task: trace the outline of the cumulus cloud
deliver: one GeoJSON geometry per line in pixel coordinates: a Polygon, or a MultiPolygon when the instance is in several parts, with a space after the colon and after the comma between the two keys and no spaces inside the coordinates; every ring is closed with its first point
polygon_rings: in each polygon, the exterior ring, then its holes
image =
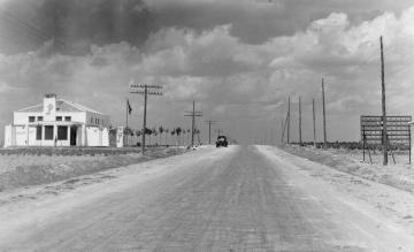
{"type": "MultiPolygon", "coordinates": [[[[379,36],[384,35],[389,111],[395,114],[412,114],[407,108],[414,108],[412,71],[414,59],[414,6],[399,13],[390,11],[379,14],[368,20],[355,23],[348,13],[339,11],[332,12],[308,22],[306,26],[290,34],[270,37],[260,43],[251,43],[237,34],[238,24],[230,22],[219,24],[213,22],[211,27],[196,28],[175,26],[149,32],[144,42],[139,45],[127,40],[108,43],[86,43],[88,47],[84,54],[67,54],[55,50],[53,39],[42,43],[41,47],[31,52],[0,56],[0,93],[5,97],[1,112],[3,124],[11,120],[10,112],[21,107],[37,103],[45,92],[55,92],[76,101],[110,114],[115,125],[123,122],[123,102],[128,95],[134,107],[133,125],[139,125],[142,99],[128,94],[128,82],[132,80],[164,85],[164,97],[150,97],[150,124],[184,124],[183,112],[190,109],[192,99],[197,99],[199,107],[207,117],[223,121],[228,128],[237,128],[237,138],[243,138],[253,127],[264,133],[264,127],[275,127],[285,113],[287,96],[292,96],[294,119],[298,96],[302,96],[306,137],[310,135],[310,104],[314,97],[320,106],[320,78],[324,76],[327,84],[328,118],[328,127],[331,139],[357,140],[359,114],[380,113],[379,36]]],[[[155,1],[147,7],[159,10],[180,6],[196,8],[198,4],[175,0],[168,6],[163,1],[155,1]]],[[[280,1],[274,8],[288,8],[288,2],[280,1]]],[[[210,6],[212,1],[199,1],[210,6]]],[[[245,1],[242,6],[257,2],[245,1]]],[[[291,126],[296,127],[296,119],[291,126]]]]}

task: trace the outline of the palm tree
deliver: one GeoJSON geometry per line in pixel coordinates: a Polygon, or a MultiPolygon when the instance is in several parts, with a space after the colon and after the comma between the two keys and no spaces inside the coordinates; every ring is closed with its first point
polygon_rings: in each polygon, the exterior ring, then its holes
{"type": "MultiPolygon", "coordinates": [[[[173,137],[176,133],[176,129],[174,128],[172,129],[171,130],[171,134],[173,137]]],[[[174,144],[177,145],[177,142],[174,144]]]]}
{"type": "Polygon", "coordinates": [[[161,138],[164,131],[164,128],[161,126],[160,125],[158,129],[159,135],[159,142],[161,146],[161,138]]]}
{"type": "Polygon", "coordinates": [[[182,130],[180,127],[177,127],[176,129],[176,133],[179,143],[180,146],[181,144],[179,140],[181,140],[179,138],[181,134],[182,130]]]}
{"type": "Polygon", "coordinates": [[[156,142],[156,137],[158,134],[158,133],[155,127],[153,127],[152,130],[152,134],[155,138],[154,141],[154,145],[158,144],[156,142]]]}
{"type": "Polygon", "coordinates": [[[145,129],[145,134],[148,135],[148,145],[151,145],[151,137],[150,137],[152,133],[152,130],[148,128],[145,129]]]}
{"type": "Polygon", "coordinates": [[[166,134],[165,135],[165,144],[168,145],[169,145],[168,142],[168,138],[169,130],[167,127],[165,130],[166,134]]]}

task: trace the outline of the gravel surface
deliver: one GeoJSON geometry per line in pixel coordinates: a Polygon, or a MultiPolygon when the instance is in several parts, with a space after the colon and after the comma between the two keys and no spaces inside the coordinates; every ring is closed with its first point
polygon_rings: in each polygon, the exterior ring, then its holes
{"type": "Polygon", "coordinates": [[[396,220],[394,215],[385,212],[359,197],[352,189],[369,194],[373,190],[377,193],[387,193],[393,197],[394,193],[409,203],[414,202],[412,195],[380,184],[363,180],[355,182],[356,177],[289,154],[273,147],[265,146],[232,146],[228,148],[216,149],[212,147],[172,157],[119,168],[46,187],[30,188],[19,193],[21,199],[16,199],[16,195],[0,195],[4,202],[0,209],[0,250],[67,251],[414,251],[414,240],[409,228],[396,220]]]}

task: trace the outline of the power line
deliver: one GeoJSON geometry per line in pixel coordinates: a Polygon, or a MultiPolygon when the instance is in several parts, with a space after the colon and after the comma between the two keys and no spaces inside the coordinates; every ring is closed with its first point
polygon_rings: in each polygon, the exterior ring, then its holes
{"type": "Polygon", "coordinates": [[[383,39],[381,35],[380,39],[381,59],[381,80],[382,100],[382,112],[383,130],[382,134],[383,150],[383,165],[387,165],[388,163],[388,147],[387,140],[388,142],[387,132],[387,128],[386,107],[386,98],[385,87],[384,66],[384,62],[383,43],[383,39]]]}
{"type": "Polygon", "coordinates": [[[327,140],[326,123],[326,119],[325,96],[325,91],[324,78],[322,78],[322,94],[323,112],[323,128],[324,144],[324,148],[328,147],[327,146],[327,140]]]}
{"type": "Polygon", "coordinates": [[[291,101],[290,100],[290,95],[288,98],[288,105],[287,120],[287,144],[290,144],[290,105],[291,101]]]}
{"type": "Polygon", "coordinates": [[[312,99],[312,104],[313,120],[313,137],[314,147],[316,147],[316,120],[315,105],[315,99],[312,99]]]}
{"type": "Polygon", "coordinates": [[[196,111],[195,108],[195,100],[193,100],[193,103],[192,112],[185,112],[189,114],[183,115],[185,116],[191,116],[192,118],[192,129],[191,140],[191,144],[192,148],[194,146],[194,142],[195,126],[195,119],[196,117],[200,117],[202,116],[202,112],[200,111],[196,111]]]}
{"type": "Polygon", "coordinates": [[[142,89],[142,91],[138,91],[134,90],[135,91],[130,91],[130,93],[144,95],[144,108],[143,119],[142,140],[142,154],[144,154],[145,150],[145,145],[146,125],[147,107],[147,103],[148,95],[154,95],[161,96],[163,95],[161,91],[156,91],[162,89],[162,86],[154,85],[140,84],[130,83],[130,88],[133,89],[142,89]]]}
{"type": "Polygon", "coordinates": [[[301,98],[299,95],[299,143],[301,147],[302,144],[302,118],[301,103],[301,98]]]}

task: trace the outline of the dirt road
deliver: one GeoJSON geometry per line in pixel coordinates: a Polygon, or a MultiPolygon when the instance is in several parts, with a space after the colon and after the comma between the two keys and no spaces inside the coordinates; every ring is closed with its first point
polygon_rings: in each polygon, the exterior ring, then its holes
{"type": "Polygon", "coordinates": [[[372,209],[308,175],[302,171],[300,166],[262,148],[253,146],[232,146],[227,149],[206,149],[179,156],[132,166],[108,174],[112,178],[101,182],[77,187],[57,195],[40,196],[35,199],[12,203],[0,207],[0,250],[5,251],[193,251],[414,251],[414,239],[401,227],[384,218],[372,209]]]}

